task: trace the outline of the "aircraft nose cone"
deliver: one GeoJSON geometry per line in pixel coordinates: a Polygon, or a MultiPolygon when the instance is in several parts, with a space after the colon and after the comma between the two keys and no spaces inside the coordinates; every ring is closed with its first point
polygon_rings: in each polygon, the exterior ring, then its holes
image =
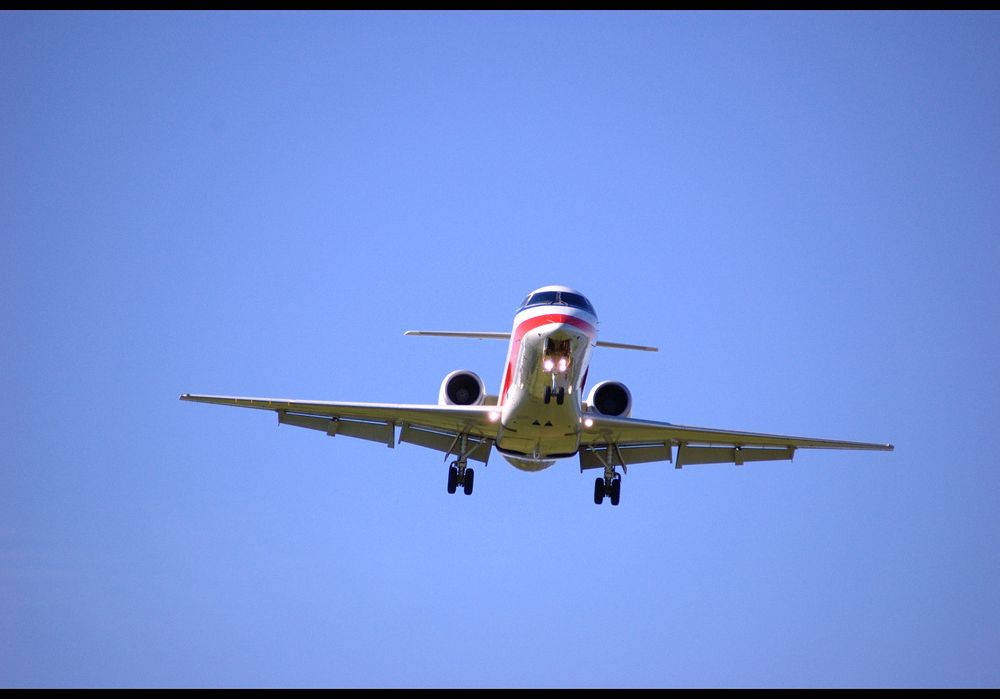
{"type": "Polygon", "coordinates": [[[577,340],[584,336],[581,330],[575,326],[567,323],[561,323],[563,324],[553,325],[549,333],[549,337],[556,342],[571,340],[577,340]]]}

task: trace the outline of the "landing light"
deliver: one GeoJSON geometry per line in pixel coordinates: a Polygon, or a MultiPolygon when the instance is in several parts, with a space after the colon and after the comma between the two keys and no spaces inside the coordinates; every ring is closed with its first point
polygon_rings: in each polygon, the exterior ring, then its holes
{"type": "Polygon", "coordinates": [[[592,427],[594,423],[593,419],[589,418],[584,419],[584,423],[583,423],[586,428],[590,428],[592,427]]]}
{"type": "Polygon", "coordinates": [[[554,362],[550,359],[545,359],[543,363],[543,366],[545,370],[551,372],[554,367],[554,362]]]}
{"type": "Polygon", "coordinates": [[[490,411],[488,414],[488,419],[492,422],[496,422],[500,417],[500,413],[495,411],[490,411]]]}
{"type": "Polygon", "coordinates": [[[565,357],[559,359],[559,364],[558,362],[560,372],[565,372],[567,367],[567,361],[565,357]]]}

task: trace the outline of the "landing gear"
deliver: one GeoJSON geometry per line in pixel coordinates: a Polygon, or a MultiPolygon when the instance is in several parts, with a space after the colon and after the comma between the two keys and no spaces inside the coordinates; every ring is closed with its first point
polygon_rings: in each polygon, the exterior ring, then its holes
{"type": "Polygon", "coordinates": [[[621,489],[621,476],[610,468],[606,468],[605,477],[599,477],[595,480],[594,497],[594,502],[598,505],[602,504],[605,497],[609,498],[612,506],[618,506],[620,501],[621,489]]]}
{"type": "MultiPolygon", "coordinates": [[[[469,445],[468,433],[460,433],[456,439],[458,448],[457,453],[449,450],[449,454],[455,454],[459,457],[450,464],[447,488],[449,494],[454,494],[460,485],[466,495],[471,495],[473,491],[474,479],[475,474],[474,469],[467,467],[467,459],[477,447],[475,443],[470,450],[469,445]]],[[[453,444],[452,449],[457,445],[453,444]]]]}
{"type": "Polygon", "coordinates": [[[612,506],[618,506],[620,501],[621,487],[621,476],[616,476],[611,482],[609,490],[609,496],[612,506]]]}
{"type": "Polygon", "coordinates": [[[473,491],[474,477],[475,473],[473,468],[467,468],[465,461],[455,461],[450,465],[448,474],[447,489],[449,494],[453,494],[457,491],[458,486],[462,486],[463,490],[466,495],[471,495],[473,491]]]}
{"type": "Polygon", "coordinates": [[[557,404],[561,406],[564,402],[565,396],[565,387],[560,387],[557,391],[550,387],[546,387],[544,393],[543,399],[545,404],[549,404],[554,396],[557,404]]]}

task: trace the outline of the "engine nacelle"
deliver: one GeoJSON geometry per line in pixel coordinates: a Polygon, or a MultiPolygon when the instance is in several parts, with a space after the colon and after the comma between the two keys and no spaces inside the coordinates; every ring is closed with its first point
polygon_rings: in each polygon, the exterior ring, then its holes
{"type": "Polygon", "coordinates": [[[473,372],[466,370],[457,370],[448,374],[442,382],[439,392],[438,405],[482,405],[486,397],[485,385],[480,377],[473,372]]]}
{"type": "Polygon", "coordinates": [[[614,381],[603,381],[593,386],[588,396],[587,402],[589,410],[605,416],[614,417],[629,417],[632,405],[632,398],[629,389],[622,383],[614,381]]]}

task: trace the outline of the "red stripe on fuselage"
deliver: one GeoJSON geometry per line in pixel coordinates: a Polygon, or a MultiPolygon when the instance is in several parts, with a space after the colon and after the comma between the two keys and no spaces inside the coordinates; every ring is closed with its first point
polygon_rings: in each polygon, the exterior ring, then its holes
{"type": "Polygon", "coordinates": [[[578,317],[559,313],[547,313],[527,319],[517,326],[512,334],[510,357],[506,370],[504,381],[498,401],[499,406],[503,404],[512,381],[513,365],[517,355],[517,350],[525,334],[541,326],[551,324],[562,324],[573,325],[581,330],[593,341],[597,333],[596,327],[588,322],[578,317]]]}
{"type": "Polygon", "coordinates": [[[572,325],[584,331],[591,340],[596,336],[597,329],[594,326],[579,317],[562,314],[544,314],[523,321],[513,332],[512,338],[515,343],[519,343],[526,333],[543,325],[552,324],[565,324],[572,325]]]}

